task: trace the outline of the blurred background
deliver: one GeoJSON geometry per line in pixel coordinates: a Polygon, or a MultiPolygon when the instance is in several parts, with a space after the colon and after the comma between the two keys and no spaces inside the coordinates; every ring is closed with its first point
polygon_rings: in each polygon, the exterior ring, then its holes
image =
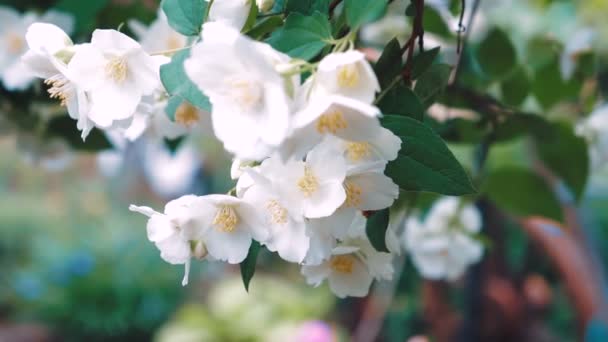
{"type": "MultiPolygon", "coordinates": [[[[243,290],[238,267],[205,262],[194,264],[189,287],[179,286],[184,267],[167,265],[146,238],[144,218],[127,210],[129,204],[147,205],[160,210],[167,201],[185,194],[225,193],[234,186],[229,173],[231,160],[216,140],[203,116],[198,130],[186,138],[168,141],[144,136],[132,143],[94,131],[83,145],[73,122],[48,98],[40,82],[20,91],[0,86],[0,341],[413,341],[608,341],[608,320],[604,314],[608,263],[608,173],[604,165],[604,149],[591,150],[598,138],[588,140],[590,165],[573,165],[585,173],[578,203],[554,181],[562,225],[534,222],[516,209],[517,218],[498,209],[511,203],[508,198],[479,198],[478,205],[484,216],[487,254],[458,282],[425,281],[404,254],[395,261],[397,275],[392,283],[375,284],[368,298],[337,300],[324,285],[318,288],[307,287],[298,267],[286,263],[267,252],[261,255],[249,295],[243,290]]],[[[462,1],[427,1],[425,24],[427,47],[442,46],[441,58],[450,65],[460,65],[458,85],[495,98],[512,108],[541,113],[543,117],[564,119],[571,131],[582,119],[601,108],[608,84],[608,0],[569,1],[533,0],[466,1],[463,24],[459,27],[462,1]],[[494,26],[508,35],[522,67],[515,78],[497,82],[479,67],[478,46],[494,26]],[[464,54],[457,53],[459,43],[465,46],[464,54]]],[[[157,17],[158,1],[152,0],[0,0],[0,5],[40,15],[52,9],[73,16],[73,41],[85,41],[94,28],[116,28],[134,19],[147,24],[157,17]]],[[[430,108],[427,122],[446,138],[459,160],[475,175],[477,167],[480,142],[468,127],[450,125],[454,120],[469,120],[476,110],[451,110],[448,101],[430,108]]],[[[486,172],[508,168],[534,169],[547,180],[553,176],[536,163],[526,135],[512,134],[494,142],[484,161],[486,172]]],[[[393,1],[385,18],[364,28],[359,39],[371,54],[395,36],[405,42],[412,28],[404,10],[409,1],[393,1]]],[[[567,163],[578,163],[568,141],[556,155],[567,163]]],[[[427,194],[418,196],[414,206],[423,212],[436,197],[427,194]]],[[[517,194],[543,204],[544,196],[525,188],[517,194]]],[[[447,94],[462,94],[458,88],[449,88],[447,94]]],[[[482,105],[488,98],[472,98],[482,105]]],[[[499,59],[501,50],[490,51],[499,59]]],[[[132,34],[127,24],[122,31],[132,34]]]]}

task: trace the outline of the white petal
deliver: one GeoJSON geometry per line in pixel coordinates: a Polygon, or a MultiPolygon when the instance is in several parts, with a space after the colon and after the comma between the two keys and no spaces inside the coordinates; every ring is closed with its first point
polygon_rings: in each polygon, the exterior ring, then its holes
{"type": "Polygon", "coordinates": [[[366,173],[348,177],[348,181],[361,188],[362,192],[361,198],[361,202],[358,207],[360,210],[380,210],[391,206],[398,197],[399,195],[399,187],[388,177],[381,173],[366,173]]]}
{"type": "Polygon", "coordinates": [[[223,232],[213,228],[208,230],[204,237],[204,240],[210,255],[218,260],[225,261],[231,264],[237,264],[243,261],[247,256],[252,240],[251,234],[247,229],[242,229],[238,226],[233,232],[223,232]]]}
{"type": "Polygon", "coordinates": [[[312,194],[312,195],[306,202],[304,209],[304,216],[308,218],[319,218],[328,216],[334,213],[336,209],[340,207],[344,202],[346,198],[346,193],[341,183],[336,182],[334,183],[327,183],[319,186],[318,190],[312,194]]]}
{"type": "Polygon", "coordinates": [[[33,23],[28,29],[25,37],[30,49],[38,53],[43,53],[45,52],[53,55],[58,52],[73,44],[68,35],[60,28],[52,24],[38,23],[33,23]]]}
{"type": "Polygon", "coordinates": [[[164,240],[155,243],[157,247],[161,253],[161,258],[167,262],[173,264],[183,264],[187,262],[191,257],[190,243],[182,239],[179,234],[175,234],[164,240]]]}
{"type": "Polygon", "coordinates": [[[301,271],[302,275],[306,276],[306,281],[307,283],[316,287],[320,285],[323,281],[323,280],[327,278],[331,272],[331,269],[327,265],[324,264],[320,265],[306,265],[302,266],[301,271]]]}
{"type": "Polygon", "coordinates": [[[344,298],[349,296],[358,297],[363,297],[368,294],[373,278],[369,273],[364,263],[357,258],[354,260],[352,273],[348,274],[336,272],[333,272],[329,275],[328,280],[330,288],[334,294],[340,298],[344,298]]]}

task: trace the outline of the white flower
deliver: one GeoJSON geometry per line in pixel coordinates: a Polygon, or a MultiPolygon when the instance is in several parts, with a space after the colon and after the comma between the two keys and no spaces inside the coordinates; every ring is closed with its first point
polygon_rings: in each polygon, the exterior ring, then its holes
{"type": "Polygon", "coordinates": [[[389,280],[393,277],[392,255],[388,253],[377,252],[373,247],[365,235],[365,219],[361,215],[353,224],[351,237],[333,249],[330,258],[318,265],[306,265],[302,267],[302,273],[306,278],[308,283],[315,286],[320,285],[324,279],[328,280],[331,291],[341,298],[349,296],[363,297],[367,295],[371,284],[374,278],[389,280]]]}
{"type": "Polygon", "coordinates": [[[367,103],[373,103],[376,93],[381,89],[377,78],[372,68],[365,58],[364,54],[355,50],[350,51],[338,53],[332,53],[323,58],[319,64],[315,78],[313,88],[313,94],[318,91],[322,94],[336,94],[348,97],[367,103]]]}
{"type": "Polygon", "coordinates": [[[307,222],[304,218],[289,210],[283,202],[281,197],[269,179],[253,170],[248,170],[248,175],[254,180],[254,184],[248,188],[243,197],[244,201],[252,205],[262,217],[264,226],[269,228],[269,238],[264,243],[270,251],[277,251],[280,257],[289,262],[301,263],[309,250],[310,239],[307,233],[307,222]]]}
{"type": "Polygon", "coordinates": [[[297,76],[287,80],[274,69],[276,64],[289,62],[289,57],[273,50],[269,45],[256,42],[242,35],[234,29],[221,23],[205,23],[203,31],[203,41],[192,48],[191,57],[184,62],[185,71],[195,84],[208,96],[213,107],[212,120],[215,134],[224,143],[224,147],[239,158],[259,160],[269,155],[271,151],[283,142],[289,131],[290,108],[292,101],[285,83],[290,82],[294,88],[297,83],[297,76]]]}
{"type": "Polygon", "coordinates": [[[268,237],[268,233],[255,209],[249,204],[240,199],[225,195],[206,195],[198,198],[193,207],[203,222],[205,228],[201,237],[209,253],[213,258],[235,264],[242,262],[246,257],[253,239],[263,243],[268,237]]]}
{"type": "Polygon", "coordinates": [[[576,129],[576,134],[583,137],[587,140],[589,148],[589,153],[593,170],[596,170],[605,165],[608,160],[608,105],[604,104],[597,108],[586,118],[577,124],[576,129]]]}
{"type": "Polygon", "coordinates": [[[108,128],[116,121],[130,119],[136,111],[138,105],[144,95],[150,95],[158,88],[160,80],[159,73],[159,61],[147,54],[137,42],[125,35],[115,30],[95,30],[90,44],[84,44],[80,46],[68,64],[71,79],[77,87],[87,92],[91,100],[91,105],[88,116],[96,125],[102,128],[108,128]]]}
{"type": "Polygon", "coordinates": [[[580,29],[573,34],[566,42],[565,48],[560,57],[560,70],[563,80],[570,80],[576,69],[578,59],[580,55],[591,50],[592,48],[592,44],[595,38],[595,32],[591,29],[580,29]]]}
{"type": "Polygon", "coordinates": [[[265,13],[270,11],[273,7],[275,3],[275,1],[273,0],[256,0],[256,3],[258,8],[260,12],[265,13]]]}
{"type": "Polygon", "coordinates": [[[341,139],[331,135],[327,135],[323,142],[343,154],[349,167],[357,167],[366,164],[371,164],[380,162],[385,163],[396,159],[402,143],[401,139],[384,127],[380,127],[380,129],[376,129],[376,136],[366,141],[352,141],[341,139]]]}
{"type": "MultiPolygon", "coordinates": [[[[27,13],[22,15],[10,8],[0,6],[0,78],[7,89],[12,90],[22,90],[29,86],[31,82],[35,77],[26,66],[22,63],[20,59],[27,50],[27,46],[25,38],[26,33],[29,26],[36,21],[55,24],[60,26],[67,31],[71,31],[73,24],[73,17],[56,11],[50,11],[40,17],[32,13],[27,13]]],[[[47,46],[51,46],[54,42],[48,41],[47,46]]]]}
{"type": "Polygon", "coordinates": [[[129,27],[135,34],[143,49],[149,53],[156,53],[165,51],[174,50],[185,47],[187,43],[187,37],[184,36],[172,29],[163,11],[159,9],[157,18],[147,27],[139,21],[133,20],[129,20],[129,27]]]}
{"type": "Polygon", "coordinates": [[[306,155],[306,161],[290,160],[280,167],[280,171],[275,171],[280,177],[275,177],[277,184],[277,189],[289,210],[293,211],[294,215],[309,218],[315,218],[326,217],[334,213],[336,209],[342,205],[346,199],[346,192],[342,185],[346,175],[346,166],[344,158],[330,150],[316,147],[306,155]]]}
{"type": "MultiPolygon", "coordinates": [[[[199,215],[193,207],[193,203],[197,201],[197,197],[192,195],[188,195],[169,202],[165,207],[164,214],[159,213],[148,207],[141,207],[132,205],[128,208],[132,211],[143,214],[149,217],[147,228],[148,239],[155,244],[161,253],[161,257],[170,264],[185,264],[185,274],[181,285],[186,285],[188,282],[189,271],[191,258],[195,256],[192,247],[192,241],[197,246],[202,232],[203,224],[200,220],[199,215]]],[[[197,253],[200,258],[204,257],[206,253],[197,253]]]]}
{"type": "Polygon", "coordinates": [[[483,246],[471,236],[481,230],[481,218],[478,210],[472,205],[462,206],[457,198],[445,197],[434,204],[423,224],[417,218],[410,218],[406,221],[405,240],[405,247],[411,255],[415,266],[423,277],[431,279],[444,279],[453,280],[461,276],[469,265],[477,262],[482,258],[483,246]]]}
{"type": "Polygon", "coordinates": [[[70,116],[77,121],[77,128],[82,131],[81,137],[84,141],[94,125],[87,117],[90,106],[88,97],[83,90],[76,87],[71,80],[67,65],[77,48],[66,33],[60,28],[52,24],[34,23],[29,27],[25,36],[29,49],[22,57],[22,62],[25,68],[34,76],[45,79],[45,83],[49,86],[48,91],[50,97],[57,99],[66,107],[70,116]]]}
{"type": "MultiPolygon", "coordinates": [[[[244,27],[250,12],[252,4],[252,0],[214,0],[209,11],[209,16],[208,20],[214,22],[220,22],[230,26],[240,31],[244,27]]],[[[211,1],[207,0],[205,1],[209,2],[211,1]]]]}
{"type": "Polygon", "coordinates": [[[279,151],[282,158],[286,160],[292,157],[299,159],[311,148],[322,140],[326,135],[332,135],[348,141],[359,142],[363,141],[368,142],[373,140],[379,136],[381,127],[377,117],[381,114],[378,108],[353,99],[338,95],[334,95],[317,98],[311,98],[307,106],[296,114],[294,118],[294,133],[284,143],[279,151]]]}

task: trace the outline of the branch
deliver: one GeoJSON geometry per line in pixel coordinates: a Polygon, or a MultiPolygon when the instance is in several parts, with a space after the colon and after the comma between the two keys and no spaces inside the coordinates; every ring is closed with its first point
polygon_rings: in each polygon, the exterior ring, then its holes
{"type": "Polygon", "coordinates": [[[424,46],[424,30],[423,26],[424,4],[424,0],[411,0],[415,7],[415,13],[412,31],[411,35],[408,40],[402,48],[401,51],[403,53],[407,52],[407,57],[405,65],[402,71],[402,77],[406,83],[411,83],[411,78],[412,66],[416,40],[418,40],[419,50],[423,52],[424,46]]]}

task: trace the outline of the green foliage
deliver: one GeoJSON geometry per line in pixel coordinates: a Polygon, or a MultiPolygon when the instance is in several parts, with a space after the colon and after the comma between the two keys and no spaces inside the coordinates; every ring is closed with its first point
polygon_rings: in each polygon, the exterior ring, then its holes
{"type": "Polygon", "coordinates": [[[584,192],[589,172],[589,167],[590,163],[587,145],[584,139],[575,135],[573,129],[570,125],[563,123],[554,123],[551,127],[553,131],[552,139],[537,139],[536,145],[539,156],[542,160],[568,187],[572,192],[577,202],[581,198],[584,192]]]}
{"type": "Polygon", "coordinates": [[[385,173],[394,180],[403,190],[412,191],[421,191],[434,192],[447,195],[462,195],[476,193],[469,177],[440,137],[431,129],[424,124],[411,118],[400,116],[386,115],[382,120],[382,124],[402,139],[402,147],[396,160],[389,163],[385,173]]]}
{"type": "Polygon", "coordinates": [[[85,32],[91,28],[91,24],[95,22],[95,18],[99,11],[108,5],[109,1],[107,0],[88,1],[76,0],[60,0],[55,4],[55,9],[73,14],[76,19],[76,32],[85,32]]]}
{"type": "Polygon", "coordinates": [[[531,135],[541,139],[548,139],[552,137],[553,132],[549,123],[544,118],[539,115],[524,113],[512,113],[495,129],[494,136],[494,141],[505,141],[526,135],[531,135]]]}
{"type": "Polygon", "coordinates": [[[368,218],[366,225],[366,233],[372,245],[377,251],[382,252],[389,252],[389,251],[386,245],[386,230],[388,229],[389,219],[389,208],[372,213],[368,218]]]}
{"type": "Polygon", "coordinates": [[[434,64],[420,76],[415,86],[414,91],[421,101],[425,108],[430,107],[444,90],[448,83],[451,72],[451,66],[444,64],[434,64]]]}
{"type": "Polygon", "coordinates": [[[385,89],[394,82],[395,78],[400,76],[402,68],[402,55],[400,43],[395,37],[386,45],[380,57],[374,67],[375,74],[376,74],[382,89],[385,89]]]}
{"type": "Polygon", "coordinates": [[[258,256],[261,248],[261,245],[257,241],[253,241],[249,249],[248,254],[244,261],[240,264],[240,268],[242,280],[245,288],[248,292],[250,282],[254,275],[256,267],[257,261],[258,256]]]}
{"type": "Polygon", "coordinates": [[[318,55],[324,47],[328,45],[328,41],[332,39],[331,27],[327,17],[316,11],[312,16],[306,16],[299,13],[292,13],[287,18],[284,27],[274,32],[268,41],[274,48],[291,56],[291,57],[309,60],[318,55]]]}
{"type": "Polygon", "coordinates": [[[205,0],[162,0],[161,7],[167,16],[170,26],[178,32],[187,36],[196,36],[200,34],[207,10],[208,4],[205,0]]]}
{"type": "Polygon", "coordinates": [[[399,115],[407,116],[419,121],[423,120],[425,109],[417,95],[409,88],[402,84],[399,84],[388,91],[378,104],[378,106],[383,113],[389,113],[399,115]]]}
{"type": "MultiPolygon", "coordinates": [[[[190,56],[190,50],[186,49],[175,54],[172,58],[171,62],[161,66],[160,71],[161,80],[165,88],[170,95],[178,97],[191,103],[195,106],[206,111],[211,111],[211,105],[209,100],[187,76],[184,69],[183,61],[190,56]]],[[[171,119],[170,111],[168,108],[168,113],[171,119]]],[[[173,104],[177,103],[175,99],[173,103],[173,104]]]]}
{"type": "Polygon", "coordinates": [[[556,56],[552,61],[539,69],[535,71],[534,79],[532,83],[532,92],[543,108],[548,109],[559,102],[576,96],[582,84],[574,78],[568,81],[562,78],[559,67],[559,61],[556,56]]]}
{"type": "Polygon", "coordinates": [[[327,15],[329,11],[329,1],[325,0],[287,0],[285,7],[285,12],[288,13],[295,12],[300,13],[306,15],[312,15],[317,11],[322,14],[327,15]]]}
{"type": "Polygon", "coordinates": [[[521,105],[528,96],[531,86],[528,74],[522,66],[518,66],[508,77],[506,77],[501,84],[501,92],[503,101],[508,105],[517,106],[521,105]]]}
{"type": "Polygon", "coordinates": [[[283,25],[283,19],[279,16],[271,16],[261,20],[249,30],[245,33],[250,37],[257,40],[261,39],[266,36],[272,32],[276,29],[283,25]]]}
{"type": "Polygon", "coordinates": [[[416,79],[428,70],[435,60],[439,53],[441,47],[435,47],[435,48],[421,52],[413,59],[412,64],[411,78],[416,79]]]}
{"type": "Polygon", "coordinates": [[[386,11],[387,5],[387,0],[376,0],[372,1],[366,0],[345,0],[345,7],[347,23],[350,25],[351,29],[357,29],[362,25],[366,23],[372,22],[382,17],[386,11]]]}
{"type": "Polygon", "coordinates": [[[430,32],[436,34],[441,37],[449,39],[453,38],[453,34],[452,32],[442,17],[434,8],[429,6],[425,6],[423,16],[423,27],[426,32],[430,32]]]}
{"type": "Polygon", "coordinates": [[[542,178],[536,174],[526,169],[511,167],[506,167],[491,172],[483,187],[483,192],[502,209],[514,215],[525,216],[539,215],[561,221],[562,215],[560,205],[552,190],[542,178]]]}
{"type": "Polygon", "coordinates": [[[74,120],[67,116],[62,116],[51,119],[48,124],[46,131],[46,137],[60,137],[67,141],[70,146],[76,150],[88,152],[97,152],[102,150],[111,149],[112,145],[101,131],[94,128],[87,137],[85,142],[81,137],[81,132],[76,129],[74,120]]]}
{"type": "Polygon", "coordinates": [[[499,80],[505,78],[513,69],[516,65],[517,61],[516,51],[510,39],[505,32],[497,28],[493,28],[487,35],[481,43],[477,52],[477,59],[482,69],[490,78],[499,80]]]}

